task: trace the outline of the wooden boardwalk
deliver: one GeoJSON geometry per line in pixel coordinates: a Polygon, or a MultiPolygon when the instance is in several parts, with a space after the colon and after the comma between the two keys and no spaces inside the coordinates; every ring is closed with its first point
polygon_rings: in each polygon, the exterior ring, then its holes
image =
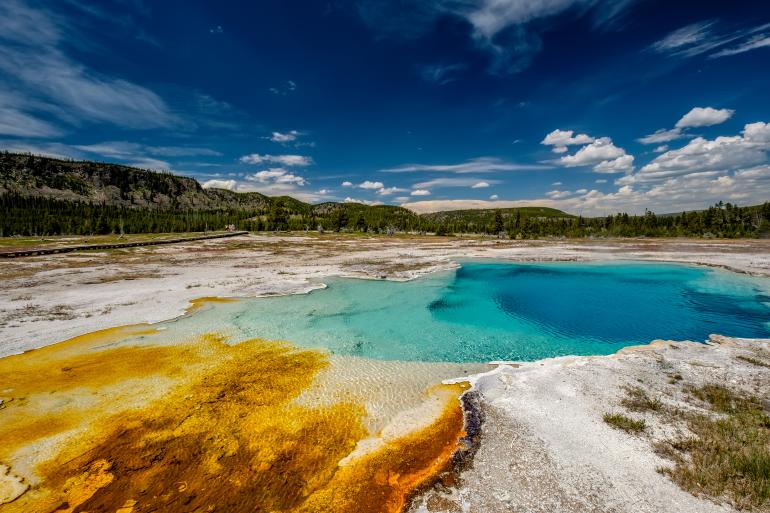
{"type": "Polygon", "coordinates": [[[65,253],[77,251],[90,250],[99,250],[125,248],[158,245],[180,243],[193,241],[233,237],[250,233],[246,231],[240,231],[211,235],[204,235],[200,236],[132,242],[67,246],[52,248],[43,248],[0,252],[0,258],[13,258],[51,254],[65,253]]]}

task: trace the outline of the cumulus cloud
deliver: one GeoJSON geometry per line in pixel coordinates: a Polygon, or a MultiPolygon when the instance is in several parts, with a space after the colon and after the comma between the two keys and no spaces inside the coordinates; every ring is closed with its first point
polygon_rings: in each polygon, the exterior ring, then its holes
{"type": "Polygon", "coordinates": [[[632,155],[628,155],[623,148],[615,146],[610,137],[602,137],[583,147],[574,154],[565,156],[560,158],[558,162],[567,167],[593,166],[594,171],[602,173],[615,173],[632,170],[634,158],[632,155]]]}
{"type": "Polygon", "coordinates": [[[682,148],[666,151],[641,168],[638,173],[622,178],[627,183],[657,181],[676,176],[707,171],[722,172],[759,164],[767,161],[767,153],[770,148],[770,125],[763,122],[745,124],[742,134],[734,136],[721,136],[711,140],[700,137],[695,138],[682,148]]]}
{"type": "Polygon", "coordinates": [[[662,153],[668,150],[669,148],[669,146],[664,144],[664,145],[657,146],[653,151],[655,153],[662,153]]]}
{"type": "Polygon", "coordinates": [[[341,186],[346,187],[352,187],[353,185],[353,183],[349,181],[343,181],[341,184],[341,186]]]}
{"type": "Polygon", "coordinates": [[[346,197],[343,201],[346,203],[358,203],[373,206],[378,205],[382,205],[383,203],[379,201],[371,201],[349,197],[346,197]]]}
{"type": "Polygon", "coordinates": [[[213,179],[205,182],[201,185],[205,189],[209,189],[214,188],[218,189],[235,190],[238,183],[234,180],[225,180],[213,179]]]}
{"type": "Polygon", "coordinates": [[[706,127],[723,123],[735,114],[733,109],[718,109],[711,107],[695,107],[679,119],[673,129],[660,129],[649,135],[639,138],[637,141],[643,144],[658,144],[665,143],[679,139],[691,137],[687,132],[688,128],[706,127]]]}
{"type": "Polygon", "coordinates": [[[369,190],[373,190],[382,189],[384,188],[384,184],[381,182],[376,182],[367,180],[357,185],[358,188],[369,190]]]}
{"type": "Polygon", "coordinates": [[[490,200],[498,200],[498,195],[494,194],[490,196],[490,200]]]}
{"type": "Polygon", "coordinates": [[[418,189],[411,191],[410,195],[413,196],[427,196],[431,194],[432,193],[428,190],[424,189],[418,189]]]}
{"type": "Polygon", "coordinates": [[[471,186],[471,188],[475,189],[482,188],[486,188],[490,186],[490,185],[488,182],[484,181],[480,181],[471,186]]]}
{"type": "Polygon", "coordinates": [[[395,193],[404,192],[408,191],[407,190],[402,188],[396,187],[383,187],[377,191],[377,194],[382,196],[391,195],[395,193]]]}
{"type": "Polygon", "coordinates": [[[556,129],[548,134],[541,142],[541,144],[551,146],[554,153],[565,153],[569,150],[568,146],[577,145],[585,145],[593,142],[596,139],[586,134],[579,134],[575,135],[573,130],[564,130],[556,129]]]}
{"type": "Polygon", "coordinates": [[[270,140],[277,143],[286,143],[295,141],[301,134],[298,130],[292,130],[286,133],[276,132],[271,133],[270,140]]]}
{"type": "Polygon", "coordinates": [[[723,123],[733,115],[734,110],[730,109],[717,109],[710,107],[695,107],[681,118],[676,124],[676,128],[683,128],[711,126],[723,123]]]}
{"type": "Polygon", "coordinates": [[[305,178],[294,174],[291,172],[283,168],[271,168],[269,169],[263,170],[246,177],[247,180],[267,184],[290,184],[300,186],[304,186],[307,182],[305,178]]]}
{"type": "Polygon", "coordinates": [[[306,156],[296,155],[275,155],[252,153],[254,154],[245,155],[240,158],[240,162],[248,164],[252,164],[273,163],[288,166],[305,167],[313,164],[312,158],[306,156]]]}
{"type": "Polygon", "coordinates": [[[551,190],[553,191],[548,191],[546,194],[547,197],[553,199],[560,199],[568,197],[574,194],[570,191],[551,190]]]}

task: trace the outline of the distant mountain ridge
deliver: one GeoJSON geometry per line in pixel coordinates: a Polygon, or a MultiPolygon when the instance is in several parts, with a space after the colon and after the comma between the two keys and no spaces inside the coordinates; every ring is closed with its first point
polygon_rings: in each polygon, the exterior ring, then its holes
{"type": "Polygon", "coordinates": [[[481,234],[520,239],[558,237],[763,237],[770,232],[770,204],[743,207],[721,202],[705,210],[658,216],[649,211],[642,215],[617,214],[598,217],[574,216],[553,208],[541,207],[460,210],[418,214],[401,206],[330,202],[312,205],[288,196],[270,197],[257,192],[242,193],[221,189],[205,189],[193,178],[113,164],[84,161],[78,162],[31,155],[0,152],[0,237],[10,235],[37,235],[193,232],[230,226],[251,231],[323,231],[389,234],[397,233],[481,234]]]}
{"type": "MultiPolygon", "coordinates": [[[[0,194],[7,193],[72,201],[82,201],[120,207],[183,210],[239,209],[265,212],[277,203],[293,214],[324,216],[342,208],[353,214],[372,209],[401,217],[424,217],[428,219],[454,221],[464,217],[471,217],[480,224],[490,223],[496,210],[469,210],[433,213],[419,215],[402,207],[386,205],[372,206],[355,203],[328,202],[312,205],[288,196],[270,197],[257,192],[237,192],[216,188],[205,189],[193,178],[162,172],[146,170],[123,165],[90,161],[71,161],[36,155],[2,152],[0,156],[0,194]]],[[[504,217],[513,216],[519,210],[523,215],[549,217],[574,217],[559,210],[543,207],[529,207],[520,209],[500,209],[504,217]]]]}

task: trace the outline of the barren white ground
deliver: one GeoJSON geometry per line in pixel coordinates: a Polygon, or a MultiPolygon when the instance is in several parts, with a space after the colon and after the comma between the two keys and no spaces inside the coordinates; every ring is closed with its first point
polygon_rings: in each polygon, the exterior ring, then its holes
{"type": "MultiPolygon", "coordinates": [[[[183,314],[191,299],[209,296],[241,297],[305,292],[321,285],[325,277],[337,275],[401,280],[457,265],[455,259],[482,257],[519,261],[555,261],[642,260],[690,263],[722,267],[739,272],[770,276],[770,241],[629,240],[625,241],[511,241],[427,238],[423,239],[279,236],[244,236],[229,239],[94,253],[74,253],[0,261],[0,357],[49,344],[98,329],[127,324],[160,321],[183,314]]],[[[714,381],[756,393],[770,390],[769,369],[736,360],[735,355],[770,350],[770,341],[732,341],[728,344],[675,344],[608,357],[563,358],[531,363],[519,367],[503,366],[475,380],[485,416],[481,447],[470,469],[462,473],[458,488],[429,492],[413,508],[420,511],[517,512],[565,511],[638,512],[676,511],[687,512],[732,511],[729,506],[694,497],[655,470],[666,463],[652,451],[652,442],[670,434],[655,418],[646,419],[651,427],[646,436],[633,436],[612,429],[601,421],[603,413],[616,410],[626,384],[640,383],[673,403],[687,404],[667,382],[672,368],[693,385],[714,381]]]]}

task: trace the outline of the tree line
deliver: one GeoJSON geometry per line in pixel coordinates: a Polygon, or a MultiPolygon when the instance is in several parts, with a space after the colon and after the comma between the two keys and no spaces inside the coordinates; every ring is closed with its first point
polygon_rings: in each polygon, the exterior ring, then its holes
{"type": "Polygon", "coordinates": [[[751,238],[770,233],[770,202],[757,206],[744,207],[722,202],[702,211],[683,212],[679,214],[659,215],[649,211],[642,215],[617,214],[599,217],[544,217],[528,215],[526,209],[518,210],[495,211],[489,218],[455,216],[447,219],[415,214],[399,207],[332,203],[299,209],[290,201],[277,199],[264,208],[174,209],[128,207],[83,201],[72,201],[7,193],[0,195],[0,236],[14,236],[85,235],[119,233],[163,233],[219,230],[231,224],[240,230],[263,231],[295,231],[316,230],[338,232],[391,233],[395,232],[432,233],[439,235],[466,234],[483,234],[520,239],[559,237],[694,237],[751,238]]]}

